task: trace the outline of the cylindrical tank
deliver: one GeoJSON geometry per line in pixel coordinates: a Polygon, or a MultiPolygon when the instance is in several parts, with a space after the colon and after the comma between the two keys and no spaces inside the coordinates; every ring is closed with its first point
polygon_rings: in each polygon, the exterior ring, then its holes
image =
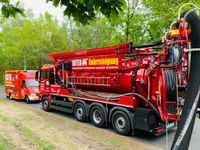
{"type": "Polygon", "coordinates": [[[70,82],[76,86],[78,88],[90,90],[103,91],[108,92],[121,93],[125,93],[132,92],[133,90],[133,86],[132,84],[134,79],[132,77],[133,71],[121,72],[90,72],[72,71],[70,76],[69,78],[70,82]]]}
{"type": "MultiPolygon", "coordinates": [[[[151,62],[152,58],[150,57],[156,57],[154,56],[146,56],[148,55],[140,57],[135,57],[127,58],[125,59],[120,56],[116,57],[110,56],[105,58],[103,57],[99,58],[99,57],[91,59],[92,58],[87,58],[87,60],[82,59],[78,59],[72,60],[72,66],[71,70],[67,71],[66,79],[68,84],[75,87],[88,90],[102,91],[106,92],[121,93],[130,93],[134,91],[136,87],[136,84],[140,84],[144,89],[145,90],[147,90],[148,78],[149,74],[148,73],[150,69],[152,66],[151,62]],[[86,65],[81,65],[85,63],[86,65]],[[92,66],[88,66],[91,65],[92,63],[92,66]],[[94,64],[96,63],[97,65],[94,64]]],[[[157,71],[157,69],[153,70],[157,71]]]]}

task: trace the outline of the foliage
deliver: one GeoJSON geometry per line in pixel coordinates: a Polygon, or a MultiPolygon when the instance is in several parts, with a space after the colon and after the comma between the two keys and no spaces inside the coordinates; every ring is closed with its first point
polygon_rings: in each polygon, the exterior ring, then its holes
{"type": "Polygon", "coordinates": [[[117,44],[116,40],[115,39],[115,35],[116,31],[114,26],[112,26],[110,22],[105,18],[102,18],[94,20],[90,25],[89,25],[77,27],[68,31],[68,35],[71,40],[72,38],[73,44],[71,44],[71,48],[72,50],[85,49],[100,47],[116,44],[117,44]]]}
{"type": "Polygon", "coordinates": [[[2,26],[2,30],[0,40],[0,56],[1,72],[7,69],[38,69],[42,64],[47,63],[47,55],[53,52],[62,50],[67,49],[68,42],[66,34],[63,30],[59,28],[57,20],[47,13],[42,16],[41,15],[39,19],[27,18],[16,17],[16,19],[10,19],[5,22],[2,26]]]}
{"type": "Polygon", "coordinates": [[[108,18],[112,17],[113,18],[117,18],[117,16],[119,13],[119,12],[123,10],[125,6],[125,0],[47,0],[47,2],[50,1],[52,1],[54,6],[56,6],[56,8],[59,4],[66,7],[64,13],[64,15],[66,15],[70,17],[72,16],[74,19],[74,20],[83,24],[89,24],[95,17],[98,11],[99,11],[108,18]]]}
{"type": "MultiPolygon", "coordinates": [[[[152,40],[156,40],[164,35],[164,34],[170,26],[171,23],[175,21],[177,21],[178,11],[178,10],[183,4],[188,3],[192,3],[198,5],[196,6],[200,6],[200,2],[195,0],[154,0],[143,0],[142,3],[146,9],[149,16],[148,22],[149,28],[149,38],[152,40]]],[[[182,10],[184,11],[192,8],[190,7],[186,7],[182,10]]]]}
{"type": "Polygon", "coordinates": [[[12,4],[11,5],[10,0],[0,0],[0,4],[2,5],[1,8],[1,12],[3,17],[7,18],[11,16],[12,17],[14,17],[18,14],[20,14],[24,16],[24,9],[20,7],[20,3],[18,1],[16,4],[12,4]]]}

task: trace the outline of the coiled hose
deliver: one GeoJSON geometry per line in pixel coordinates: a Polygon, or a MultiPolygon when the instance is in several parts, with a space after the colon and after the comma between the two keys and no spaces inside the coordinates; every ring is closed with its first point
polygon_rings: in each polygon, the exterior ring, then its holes
{"type": "MultiPolygon", "coordinates": [[[[199,96],[200,90],[199,92],[200,82],[200,70],[199,66],[200,58],[200,51],[195,51],[191,53],[191,60],[190,75],[188,83],[188,87],[184,105],[183,108],[180,120],[175,137],[172,144],[171,150],[186,150],[188,149],[195,120],[195,119],[197,108],[199,101],[199,96]]],[[[189,13],[186,19],[186,21],[190,24],[191,28],[191,47],[192,49],[196,48],[200,48],[200,20],[195,12],[190,12],[192,13],[189,13]]]]}
{"type": "Polygon", "coordinates": [[[165,73],[166,90],[167,95],[166,96],[167,101],[172,101],[176,100],[177,95],[176,88],[176,75],[175,71],[170,69],[166,69],[164,73],[165,73]]]}

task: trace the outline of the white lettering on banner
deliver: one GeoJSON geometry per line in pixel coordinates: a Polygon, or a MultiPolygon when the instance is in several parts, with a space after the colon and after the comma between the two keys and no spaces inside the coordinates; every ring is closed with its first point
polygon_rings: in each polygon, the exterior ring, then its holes
{"type": "Polygon", "coordinates": [[[89,59],[79,59],[75,60],[72,60],[72,66],[87,66],[87,60],[89,59]]]}
{"type": "Polygon", "coordinates": [[[10,74],[6,74],[5,76],[5,80],[10,81],[12,80],[12,75],[10,74]]]}
{"type": "Polygon", "coordinates": [[[12,85],[6,84],[6,86],[11,87],[15,87],[15,85],[12,85]]]}

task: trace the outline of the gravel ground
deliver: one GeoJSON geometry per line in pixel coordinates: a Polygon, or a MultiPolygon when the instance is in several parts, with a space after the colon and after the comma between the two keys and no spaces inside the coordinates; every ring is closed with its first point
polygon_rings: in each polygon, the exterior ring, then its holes
{"type": "Polygon", "coordinates": [[[66,117],[61,116],[53,113],[49,113],[42,110],[27,106],[22,103],[18,103],[0,98],[0,149],[3,150],[43,150],[95,150],[160,150],[157,147],[150,145],[134,140],[132,140],[127,137],[122,136],[108,130],[104,130],[93,126],[86,123],[81,123],[66,117]]]}

